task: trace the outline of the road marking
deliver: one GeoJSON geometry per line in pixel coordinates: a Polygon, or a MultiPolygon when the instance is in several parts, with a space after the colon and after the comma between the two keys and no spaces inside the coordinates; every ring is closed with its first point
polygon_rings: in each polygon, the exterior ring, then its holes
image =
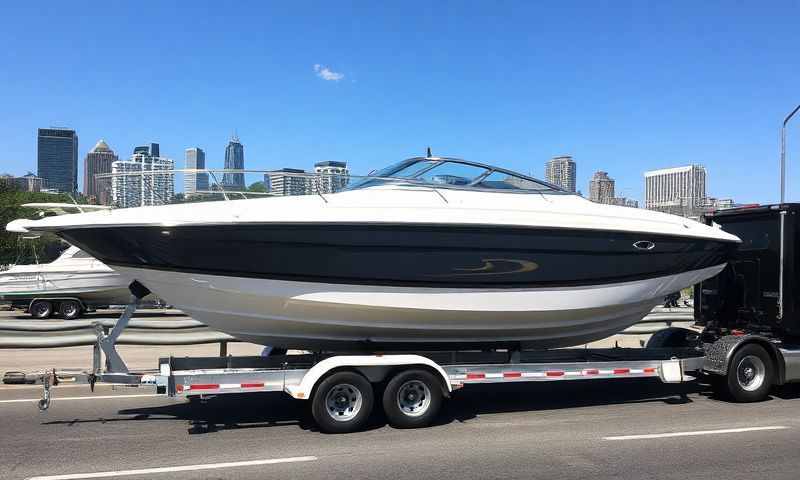
{"type": "Polygon", "coordinates": [[[204,470],[275,464],[315,461],[319,458],[313,456],[306,456],[302,457],[293,457],[221,463],[151,468],[132,470],[109,471],[103,472],[86,473],[31,477],[27,480],[75,480],[95,478],[102,478],[122,476],[154,474],[204,470]]]}
{"type": "MultiPolygon", "coordinates": [[[[165,396],[160,394],[128,394],[124,395],[104,395],[92,396],[70,397],[51,397],[53,401],[78,400],[90,400],[107,399],[130,398],[165,396]]],[[[30,399],[20,399],[0,400],[0,404],[5,403],[13,403],[36,402],[41,398],[36,398],[30,399]]]]}
{"type": "Polygon", "coordinates": [[[719,434],[741,433],[757,431],[780,430],[791,428],[786,426],[764,426],[762,427],[749,427],[728,429],[710,430],[666,433],[634,435],[616,436],[603,437],[603,440],[615,441],[622,440],[651,439],[689,436],[695,436],[719,434]]]}

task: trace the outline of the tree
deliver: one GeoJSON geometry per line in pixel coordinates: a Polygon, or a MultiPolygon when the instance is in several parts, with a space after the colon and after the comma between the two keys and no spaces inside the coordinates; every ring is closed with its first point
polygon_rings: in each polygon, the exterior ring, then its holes
{"type": "MultiPolygon", "coordinates": [[[[64,242],[52,234],[42,234],[36,238],[22,238],[22,235],[5,231],[6,224],[18,218],[29,218],[37,214],[37,210],[20,206],[23,204],[52,202],[61,203],[74,203],[69,195],[34,192],[23,192],[0,182],[0,265],[6,265],[14,263],[34,263],[37,259],[43,263],[53,261],[64,248],[64,242]]],[[[32,237],[35,235],[29,235],[25,237],[32,237]]]]}
{"type": "Polygon", "coordinates": [[[265,193],[267,192],[265,184],[263,181],[258,181],[253,183],[247,188],[248,192],[261,193],[265,193]]]}

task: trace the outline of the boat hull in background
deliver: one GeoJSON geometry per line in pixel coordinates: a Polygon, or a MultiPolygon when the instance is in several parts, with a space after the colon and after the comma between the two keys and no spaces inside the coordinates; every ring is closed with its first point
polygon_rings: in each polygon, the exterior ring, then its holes
{"type": "Polygon", "coordinates": [[[493,345],[518,346],[529,349],[568,347],[607,337],[639,321],[668,294],[717,274],[725,265],[721,264],[677,274],[635,281],[586,286],[509,289],[423,288],[318,283],[202,274],[128,267],[114,267],[125,276],[136,279],[169,302],[199,321],[242,340],[260,344],[308,349],[351,350],[453,348],[493,345]]]}

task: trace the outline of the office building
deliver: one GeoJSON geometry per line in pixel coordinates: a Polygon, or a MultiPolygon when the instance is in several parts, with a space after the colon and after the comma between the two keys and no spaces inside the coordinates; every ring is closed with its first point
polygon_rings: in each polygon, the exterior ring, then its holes
{"type": "Polygon", "coordinates": [[[111,178],[96,178],[95,175],[110,174],[112,171],[112,163],[119,160],[119,158],[103,139],[100,139],[92,149],[87,153],[84,163],[84,180],[83,191],[85,196],[92,202],[104,205],[109,205],[111,201],[111,178]]]}
{"type": "Polygon", "coordinates": [[[279,196],[303,195],[315,193],[313,181],[315,175],[306,173],[303,169],[283,168],[283,169],[271,172],[264,175],[264,181],[266,192],[279,196]]]}
{"type": "Polygon", "coordinates": [[[4,174],[0,175],[0,184],[7,188],[25,192],[40,192],[42,189],[42,179],[30,172],[22,177],[18,177],[8,174],[4,174]]]}
{"type": "Polygon", "coordinates": [[[38,128],[37,149],[38,176],[42,179],[45,188],[55,191],[69,193],[77,192],[78,180],[78,137],[75,130],[64,128],[38,128]]]}
{"type": "Polygon", "coordinates": [[[576,165],[571,156],[557,156],[546,163],[545,174],[547,181],[560,187],[569,192],[576,193],[576,165]]]}
{"type": "Polygon", "coordinates": [[[349,181],[349,173],[346,162],[332,161],[323,161],[315,163],[315,172],[319,177],[315,179],[317,192],[322,193],[334,193],[339,191],[346,187],[349,181]]]}
{"type": "MultiPolygon", "coordinates": [[[[239,170],[244,169],[244,153],[243,146],[240,142],[238,136],[234,134],[225,149],[225,158],[224,169],[235,169],[239,170]]],[[[245,181],[243,173],[224,173],[222,182],[225,190],[238,191],[245,191],[245,181]]]]}
{"type": "MultiPolygon", "coordinates": [[[[209,191],[209,177],[208,173],[184,173],[184,193],[187,198],[198,193],[205,193],[209,191]]],[[[202,149],[195,147],[185,149],[185,169],[192,169],[203,170],[206,168],[205,163],[205,153],[202,149]]]]}
{"type": "Polygon", "coordinates": [[[603,171],[596,171],[590,181],[589,190],[590,194],[589,199],[593,202],[607,204],[613,204],[615,197],[615,181],[608,176],[607,172],[603,171]]]}
{"type": "Polygon", "coordinates": [[[645,208],[688,217],[697,217],[701,212],[706,196],[706,169],[698,164],[645,172],[645,208]]]}
{"type": "Polygon", "coordinates": [[[624,197],[614,197],[610,203],[614,205],[627,207],[632,208],[639,208],[638,200],[631,199],[624,197]]]}
{"type": "Polygon", "coordinates": [[[159,149],[158,144],[151,144],[147,146],[136,147],[132,156],[127,160],[113,162],[112,167],[112,198],[113,204],[120,208],[143,206],[161,205],[169,203],[174,195],[174,162],[170,159],[157,156],[159,149]]]}

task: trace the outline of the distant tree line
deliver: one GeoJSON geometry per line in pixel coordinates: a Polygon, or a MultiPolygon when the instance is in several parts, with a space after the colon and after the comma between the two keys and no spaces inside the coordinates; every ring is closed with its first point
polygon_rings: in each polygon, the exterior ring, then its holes
{"type": "Polygon", "coordinates": [[[51,202],[66,203],[74,203],[70,196],[63,194],[56,194],[20,191],[15,186],[0,182],[0,265],[36,263],[37,257],[39,262],[44,263],[52,261],[68,246],[56,236],[48,233],[26,235],[8,232],[5,229],[6,224],[18,218],[31,218],[38,213],[36,209],[22,207],[21,204],[51,202]]]}

